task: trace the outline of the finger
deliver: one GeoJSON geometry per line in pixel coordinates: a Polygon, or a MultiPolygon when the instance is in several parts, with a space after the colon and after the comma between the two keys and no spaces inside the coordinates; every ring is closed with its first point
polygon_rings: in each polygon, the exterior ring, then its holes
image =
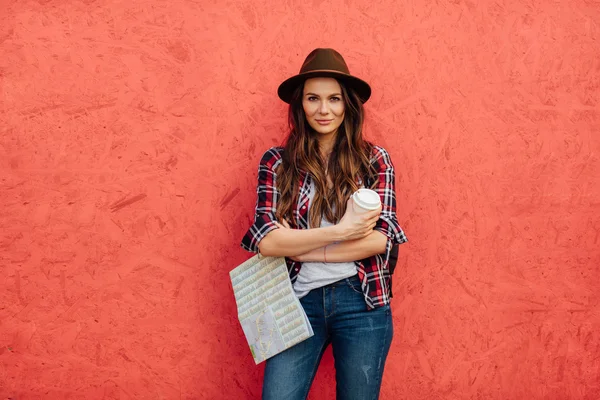
{"type": "Polygon", "coordinates": [[[285,218],[282,222],[283,224],[286,228],[290,228],[291,227],[289,223],[285,218]]]}
{"type": "Polygon", "coordinates": [[[363,233],[362,231],[363,236],[367,236],[373,232],[374,225],[369,225],[364,231],[363,233]]]}
{"type": "Polygon", "coordinates": [[[368,214],[363,214],[365,215],[361,215],[360,219],[363,223],[367,224],[377,220],[380,218],[376,215],[368,214]]]}
{"type": "Polygon", "coordinates": [[[371,211],[370,211],[366,214],[368,217],[369,218],[379,217],[379,216],[381,213],[381,207],[378,208],[378,209],[371,211]]]}
{"type": "Polygon", "coordinates": [[[353,208],[353,201],[351,197],[350,197],[347,202],[347,204],[346,211],[350,210],[351,211],[355,210],[353,208]]]}
{"type": "Polygon", "coordinates": [[[379,219],[379,217],[372,217],[374,218],[370,218],[364,221],[366,225],[376,224],[379,219]]]}
{"type": "Polygon", "coordinates": [[[368,211],[370,212],[361,215],[364,221],[376,220],[379,219],[380,215],[381,214],[375,211],[368,211]]]}
{"type": "Polygon", "coordinates": [[[380,218],[380,214],[378,213],[374,214],[369,214],[367,220],[376,220],[380,218]]]}

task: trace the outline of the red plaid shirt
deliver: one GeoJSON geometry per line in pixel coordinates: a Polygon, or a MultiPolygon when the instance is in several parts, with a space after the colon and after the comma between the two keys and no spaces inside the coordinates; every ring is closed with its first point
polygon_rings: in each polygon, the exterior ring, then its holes
{"type": "MultiPolygon", "coordinates": [[[[380,231],[388,238],[385,253],[372,256],[363,260],[355,261],[367,308],[371,309],[388,304],[392,296],[391,291],[391,275],[388,265],[392,246],[406,242],[406,236],[397,221],[396,212],[395,179],[394,168],[389,155],[383,147],[373,146],[371,162],[378,174],[378,185],[374,189],[380,195],[382,204],[382,211],[379,219],[374,229],[380,231]]],[[[259,252],[258,244],[271,230],[277,229],[275,216],[278,200],[280,195],[276,186],[276,170],[282,160],[283,147],[274,147],[265,152],[260,162],[258,174],[257,201],[255,211],[254,222],[243,238],[241,244],[243,248],[251,252],[259,252]]],[[[294,210],[294,215],[299,224],[298,229],[308,229],[308,214],[310,175],[304,172],[300,179],[300,189],[298,203],[294,210]]],[[[286,258],[290,280],[294,283],[302,266],[302,262],[297,262],[286,258]]],[[[371,182],[364,182],[365,187],[370,187],[371,182]]]]}

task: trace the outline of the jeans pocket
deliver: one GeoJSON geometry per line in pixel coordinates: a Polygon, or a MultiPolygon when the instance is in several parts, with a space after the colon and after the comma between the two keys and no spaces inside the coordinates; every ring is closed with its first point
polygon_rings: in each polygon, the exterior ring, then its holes
{"type": "Polygon", "coordinates": [[[391,315],[392,311],[391,310],[391,306],[389,303],[381,307],[382,311],[385,312],[386,316],[387,316],[391,315]]]}
{"type": "Polygon", "coordinates": [[[353,278],[346,278],[345,281],[350,288],[355,292],[363,295],[361,283],[356,277],[351,277],[353,278]]]}

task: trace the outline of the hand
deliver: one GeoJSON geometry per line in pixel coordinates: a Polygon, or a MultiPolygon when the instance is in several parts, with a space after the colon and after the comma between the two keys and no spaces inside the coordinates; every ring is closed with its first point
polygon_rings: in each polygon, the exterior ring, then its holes
{"type": "Polygon", "coordinates": [[[282,223],[275,221],[276,226],[281,229],[292,229],[287,220],[283,218],[282,223]]]}
{"type": "Polygon", "coordinates": [[[347,203],[346,211],[344,215],[337,225],[340,230],[343,240],[352,240],[364,238],[372,232],[375,226],[381,212],[381,205],[378,209],[359,214],[354,211],[353,202],[352,198],[350,198],[347,203]]]}
{"type": "Polygon", "coordinates": [[[294,261],[299,262],[304,262],[304,256],[309,253],[304,253],[306,254],[303,254],[295,256],[291,256],[287,257],[294,261]]]}

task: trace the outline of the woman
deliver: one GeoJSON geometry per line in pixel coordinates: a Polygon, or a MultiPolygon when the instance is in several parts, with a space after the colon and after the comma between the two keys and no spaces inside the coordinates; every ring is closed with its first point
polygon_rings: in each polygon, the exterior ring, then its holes
{"type": "Polygon", "coordinates": [[[278,89],[278,96],[289,105],[290,132],[284,147],[273,147],[262,156],[259,171],[255,220],[241,242],[245,249],[267,256],[285,256],[293,288],[307,314],[315,335],[266,361],[263,386],[263,399],[306,399],[324,350],[331,342],[335,361],[338,399],[378,399],[385,361],[393,334],[390,304],[391,288],[390,254],[395,245],[405,242],[406,238],[397,221],[395,211],[394,167],[386,150],[365,141],[362,136],[364,112],[362,104],[370,98],[371,88],[365,81],[351,75],[342,56],[334,50],[318,48],[309,54],[299,73],[283,82],[278,89]],[[355,212],[350,195],[361,187],[373,189],[380,195],[382,205],[379,209],[365,213],[355,212]]]}

